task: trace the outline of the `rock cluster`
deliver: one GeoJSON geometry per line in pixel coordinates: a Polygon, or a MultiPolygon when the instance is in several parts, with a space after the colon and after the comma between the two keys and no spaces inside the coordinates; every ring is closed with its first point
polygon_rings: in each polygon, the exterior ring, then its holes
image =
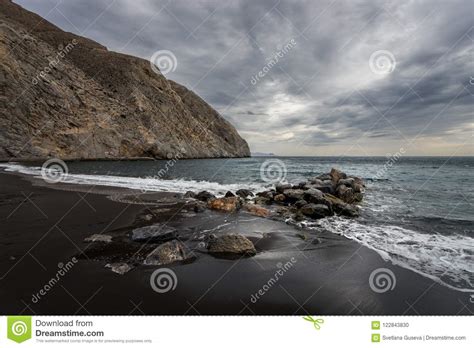
{"type": "Polygon", "coordinates": [[[295,185],[283,183],[276,184],[273,189],[259,192],[255,196],[250,190],[242,189],[236,191],[236,195],[228,191],[224,197],[218,198],[205,190],[196,194],[187,192],[185,196],[194,198],[207,203],[208,208],[230,213],[242,209],[254,215],[262,217],[268,217],[272,215],[270,206],[275,205],[280,206],[276,211],[280,216],[291,217],[296,220],[301,220],[305,218],[318,219],[336,214],[351,217],[359,216],[359,209],[356,204],[362,201],[365,185],[361,178],[354,176],[349,176],[340,170],[333,168],[329,173],[320,175],[295,185]]]}

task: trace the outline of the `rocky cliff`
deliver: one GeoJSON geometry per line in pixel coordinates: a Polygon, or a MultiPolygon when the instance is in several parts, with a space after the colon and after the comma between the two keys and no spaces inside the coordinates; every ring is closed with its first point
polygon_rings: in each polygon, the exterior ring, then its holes
{"type": "Polygon", "coordinates": [[[148,60],[109,51],[103,46],[89,39],[65,32],[38,16],[7,0],[0,1],[0,159],[42,159],[48,157],[58,157],[64,159],[88,159],[150,157],[160,158],[245,157],[250,155],[248,145],[239,135],[233,126],[193,92],[175,82],[168,80],[160,73],[153,70],[148,60]]]}

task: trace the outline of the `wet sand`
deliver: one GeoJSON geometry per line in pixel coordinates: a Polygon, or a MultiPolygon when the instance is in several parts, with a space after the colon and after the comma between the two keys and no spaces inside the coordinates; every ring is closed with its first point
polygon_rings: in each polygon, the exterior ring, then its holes
{"type": "Polygon", "coordinates": [[[135,204],[143,199],[131,191],[106,188],[81,186],[39,185],[28,177],[1,173],[0,178],[0,217],[1,221],[0,244],[0,314],[189,314],[271,314],[374,315],[379,314],[438,315],[445,314],[470,315],[474,309],[474,304],[470,302],[470,294],[452,290],[416,273],[386,262],[375,252],[343,237],[324,231],[301,231],[283,222],[256,217],[243,212],[230,215],[211,211],[195,213],[171,194],[144,195],[149,204],[135,204]],[[150,275],[160,267],[139,265],[139,260],[155,245],[139,246],[126,243],[130,232],[137,224],[136,216],[148,209],[155,210],[154,222],[164,222],[182,232],[183,239],[196,257],[191,263],[167,265],[177,276],[176,288],[166,293],[156,293],[150,285],[150,275]],[[216,258],[208,254],[200,242],[199,236],[211,233],[217,234],[232,232],[248,236],[256,245],[258,254],[254,257],[231,260],[216,258]],[[394,289],[383,293],[375,293],[369,285],[370,274],[377,268],[389,268],[397,278],[394,289]],[[109,248],[105,251],[83,242],[84,238],[96,233],[105,233],[113,236],[116,248],[109,248]],[[31,300],[58,272],[58,264],[67,264],[74,256],[79,260],[37,301],[31,300]],[[109,261],[135,260],[138,266],[122,276],[104,267],[109,261]],[[288,269],[274,281],[276,273],[290,260],[295,260],[288,269]]]}

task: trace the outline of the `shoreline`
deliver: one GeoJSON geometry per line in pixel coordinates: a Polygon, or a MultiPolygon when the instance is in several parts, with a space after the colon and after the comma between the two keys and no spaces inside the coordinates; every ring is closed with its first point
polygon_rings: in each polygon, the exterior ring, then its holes
{"type": "MultiPolygon", "coordinates": [[[[73,314],[79,305],[70,295],[82,302],[98,291],[79,314],[128,314],[134,308],[130,301],[144,303],[140,307],[145,314],[199,314],[244,314],[270,314],[279,315],[316,313],[340,315],[347,314],[367,315],[382,314],[470,314],[460,303],[472,307],[468,293],[452,290],[412,271],[382,260],[378,253],[347,238],[328,232],[309,232],[308,241],[298,237],[299,229],[281,222],[256,217],[243,212],[229,215],[211,211],[195,214],[189,211],[179,212],[172,196],[156,205],[169,211],[158,214],[157,219],[189,233],[216,228],[223,232],[237,231],[254,240],[258,251],[256,257],[228,260],[215,258],[197,247],[193,250],[197,258],[190,263],[169,265],[178,275],[177,290],[164,294],[157,294],[150,287],[150,275],[158,266],[138,266],[123,275],[118,275],[105,268],[105,261],[95,260],[91,257],[81,259],[39,303],[31,303],[31,295],[37,292],[57,270],[59,262],[65,263],[82,252],[87,245],[82,240],[95,233],[110,233],[116,238],[124,238],[136,224],[136,218],[149,206],[112,200],[108,196],[122,197],[135,193],[128,189],[105,187],[88,188],[84,185],[32,185],[33,178],[11,173],[0,173],[3,202],[0,209],[4,231],[0,236],[0,244],[5,251],[0,259],[2,312],[11,314],[29,311],[25,303],[38,314],[73,314]],[[388,268],[397,276],[394,290],[379,294],[371,290],[368,281],[371,272],[379,268],[388,268]],[[253,304],[251,298],[279,269],[277,265],[294,258],[298,261],[282,278],[253,304]]],[[[153,199],[160,199],[160,193],[154,193],[153,199]]]]}

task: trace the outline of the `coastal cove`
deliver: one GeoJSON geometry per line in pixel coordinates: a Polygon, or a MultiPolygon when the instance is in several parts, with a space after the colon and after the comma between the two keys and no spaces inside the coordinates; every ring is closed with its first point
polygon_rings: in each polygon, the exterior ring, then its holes
{"type": "MultiPolygon", "coordinates": [[[[298,183],[326,172],[333,166],[361,177],[366,183],[365,196],[360,205],[360,216],[351,218],[336,215],[320,219],[305,219],[298,221],[260,217],[245,209],[229,213],[211,209],[195,210],[195,200],[180,199],[187,191],[206,191],[219,197],[242,188],[257,193],[274,186],[260,179],[259,167],[269,158],[178,161],[162,178],[151,175],[164,166],[166,161],[126,162],[68,162],[69,172],[62,183],[48,184],[43,181],[34,164],[2,163],[2,216],[6,229],[0,237],[6,251],[1,260],[1,270],[5,278],[18,279],[18,271],[26,274],[25,280],[3,288],[10,300],[2,305],[12,312],[20,312],[26,301],[37,313],[62,314],[80,309],[65,289],[85,300],[98,290],[87,306],[89,313],[126,314],[133,309],[134,294],[140,294],[140,309],[147,314],[300,314],[315,312],[325,314],[468,314],[461,304],[469,305],[472,274],[469,268],[470,235],[466,231],[470,225],[469,219],[432,219],[433,234],[425,240],[427,222],[404,211],[405,219],[391,229],[380,223],[382,219],[395,220],[402,187],[407,198],[412,196],[410,179],[417,174],[409,170],[414,163],[434,167],[452,174],[454,166],[460,176],[473,165],[470,158],[447,159],[413,158],[402,159],[386,176],[376,177],[386,160],[382,158],[281,158],[287,169],[286,182],[298,183]],[[193,252],[189,260],[168,265],[177,275],[176,289],[159,295],[150,288],[150,278],[157,266],[137,265],[121,274],[112,272],[118,254],[137,253],[121,242],[144,223],[142,219],[153,211],[153,224],[164,224],[180,232],[193,252]],[[207,231],[215,235],[238,234],[245,236],[256,246],[256,256],[233,259],[217,258],[207,252],[201,241],[191,242],[198,231],[207,231]],[[432,261],[428,268],[414,262],[421,259],[413,252],[432,247],[432,257],[439,257],[438,242],[452,243],[450,249],[466,244],[454,253],[445,253],[441,258],[455,261],[448,272],[432,261]],[[31,296],[56,273],[58,260],[65,264],[75,256],[78,260],[56,286],[37,303],[32,303],[31,296]],[[371,289],[369,279],[376,269],[388,269],[395,275],[396,285],[389,292],[377,293],[371,289]],[[96,234],[110,235],[118,243],[115,251],[92,247],[84,240],[96,234]],[[420,244],[413,248],[402,240],[401,232],[420,244]],[[80,289],[72,284],[83,278],[80,289]],[[437,277],[436,271],[444,271],[442,277],[437,277]],[[36,222],[27,224],[27,216],[36,222]],[[205,177],[207,171],[217,174],[205,177]],[[14,210],[25,199],[25,204],[14,210]]],[[[433,194],[417,186],[420,200],[433,194]]],[[[145,247],[137,255],[147,256],[153,249],[145,247]]],[[[441,188],[437,182],[427,186],[441,188]]]]}

